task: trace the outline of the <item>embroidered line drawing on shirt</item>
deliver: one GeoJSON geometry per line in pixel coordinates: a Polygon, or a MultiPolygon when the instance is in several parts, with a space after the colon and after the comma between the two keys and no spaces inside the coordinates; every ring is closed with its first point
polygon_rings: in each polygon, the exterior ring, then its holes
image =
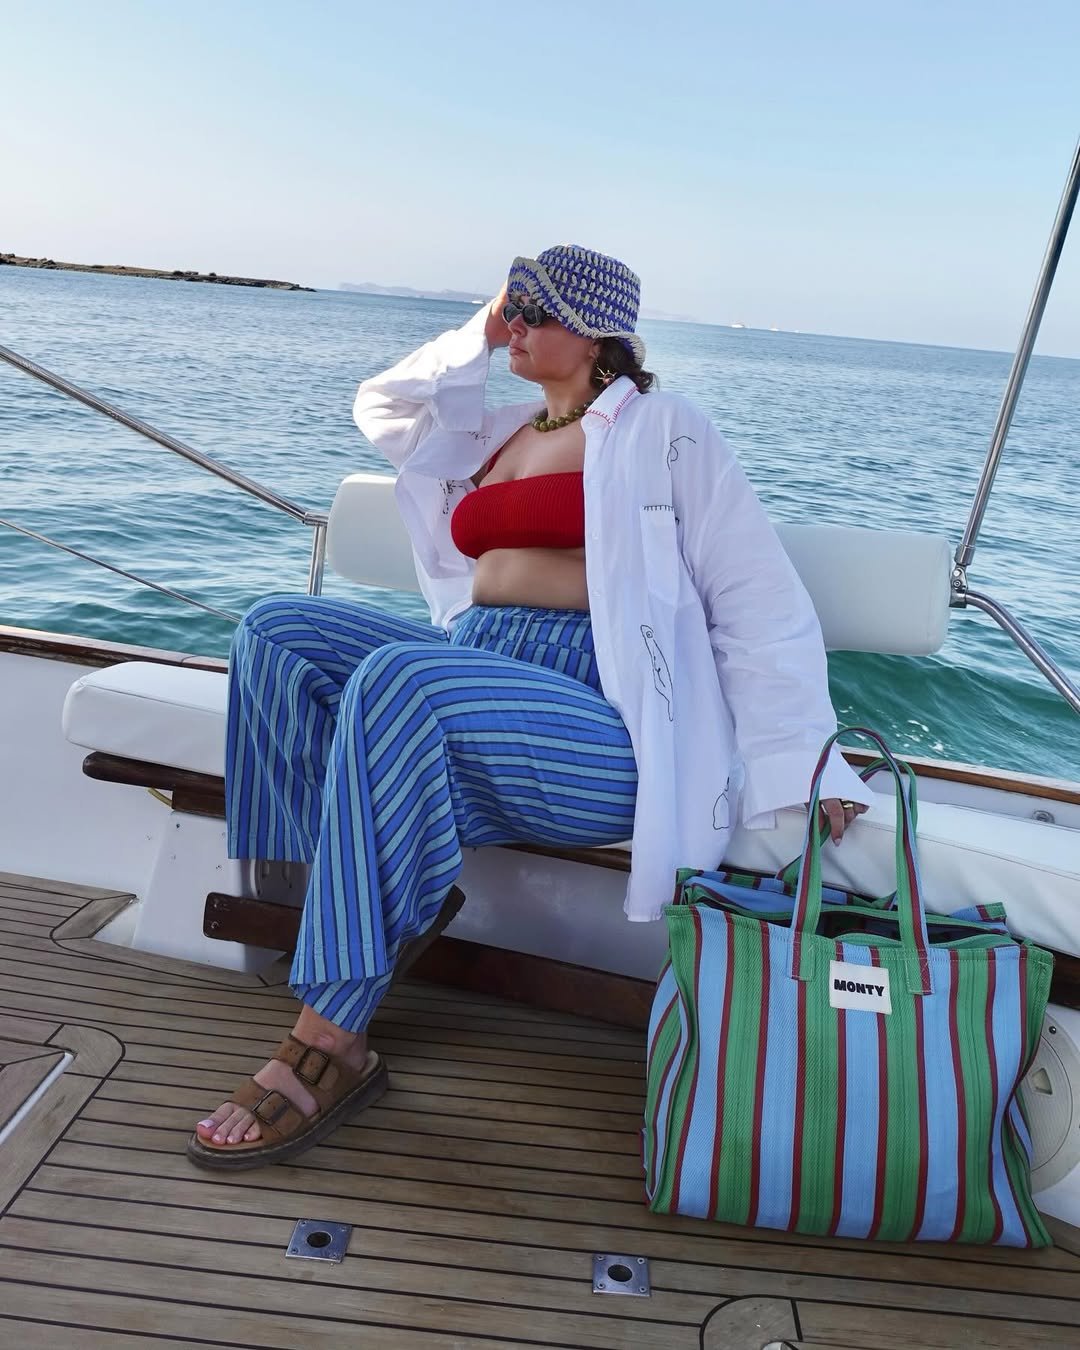
{"type": "Polygon", "coordinates": [[[696,440],[688,435],[682,435],[673,439],[669,444],[666,460],[667,466],[669,470],[672,465],[679,457],[679,443],[685,441],[696,446],[696,440]]]}
{"type": "Polygon", "coordinates": [[[451,499],[459,484],[454,480],[439,479],[439,481],[443,494],[443,499],[442,515],[449,515],[451,508],[451,499]]]}
{"type": "Polygon", "coordinates": [[[673,722],[673,686],[667,661],[662,650],[656,641],[653,627],[642,624],[640,629],[652,664],[654,684],[657,691],[666,702],[668,720],[673,722]]]}
{"type": "Polygon", "coordinates": [[[718,831],[728,829],[731,823],[730,800],[729,794],[730,788],[730,777],[723,790],[714,803],[713,812],[713,828],[718,831]]]}

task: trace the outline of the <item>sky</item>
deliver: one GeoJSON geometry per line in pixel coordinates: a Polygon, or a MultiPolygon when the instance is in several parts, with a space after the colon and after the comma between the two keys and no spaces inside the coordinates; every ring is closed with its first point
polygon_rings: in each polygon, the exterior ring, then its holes
{"type": "MultiPolygon", "coordinates": [[[[642,276],[644,306],[705,321],[1011,351],[1018,337],[1080,130],[1080,2],[1072,0],[741,0],[621,0],[334,1],[330,0],[0,0],[0,251],[78,262],[119,263],[282,278],[324,288],[350,280],[494,294],[513,256],[572,241],[620,256],[642,276]]],[[[1080,358],[1080,219],[1060,266],[1037,351],[1080,358]]]]}

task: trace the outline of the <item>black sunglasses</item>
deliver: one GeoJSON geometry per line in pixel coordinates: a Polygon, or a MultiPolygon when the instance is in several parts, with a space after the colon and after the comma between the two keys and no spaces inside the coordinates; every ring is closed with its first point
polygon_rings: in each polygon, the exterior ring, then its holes
{"type": "Polygon", "coordinates": [[[513,302],[507,302],[502,308],[502,316],[508,325],[520,316],[527,327],[534,328],[541,326],[545,320],[550,317],[541,306],[533,302],[520,305],[513,302]]]}

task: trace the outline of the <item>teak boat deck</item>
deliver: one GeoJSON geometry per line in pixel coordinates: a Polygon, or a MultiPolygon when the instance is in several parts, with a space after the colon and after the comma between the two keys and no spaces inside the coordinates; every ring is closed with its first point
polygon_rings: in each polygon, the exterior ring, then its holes
{"type": "Polygon", "coordinates": [[[0,1148],[0,1344],[24,1347],[266,1347],[448,1350],[452,1347],[632,1347],[636,1350],[755,1350],[774,1345],[890,1350],[915,1347],[1080,1347],[1080,1231],[1051,1222],[1058,1246],[1045,1252],[824,1241],[651,1215],[642,1204],[639,1133],[643,1096],[643,1038],[633,1032],[418,982],[403,984],[380,1007],[372,1037],[390,1062],[390,1094],[297,1163],[219,1179],[190,1165],[182,1149],[194,1122],[267,1057],[295,1015],[280,966],[263,979],[172,961],[100,943],[91,936],[130,896],[0,873],[0,1127],[71,1056],[0,1148]],[[290,1233],[301,1217],[354,1225],[348,1253],[341,1265],[285,1259],[290,1233]],[[597,1295],[592,1288],[593,1253],[645,1256],[650,1261],[651,1297],[597,1295]]]}

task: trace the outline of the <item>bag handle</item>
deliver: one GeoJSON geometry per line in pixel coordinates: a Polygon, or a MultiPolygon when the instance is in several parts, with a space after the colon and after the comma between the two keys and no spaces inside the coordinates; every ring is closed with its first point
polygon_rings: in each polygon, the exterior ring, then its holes
{"type": "MultiPolygon", "coordinates": [[[[800,854],[785,865],[776,873],[776,878],[793,891],[797,884],[802,855],[800,854]]],[[[911,808],[913,830],[917,833],[918,813],[916,782],[913,769],[906,761],[896,760],[897,764],[909,778],[911,789],[909,796],[911,808]]],[[[868,783],[877,773],[888,767],[886,760],[879,757],[859,770],[859,776],[864,783],[868,783]]],[[[819,823],[819,836],[822,847],[828,841],[831,831],[831,823],[827,819],[819,823]]],[[[892,902],[895,896],[890,895],[880,898],[892,902]]]]}
{"type": "Polygon", "coordinates": [[[932,994],[933,986],[929,958],[929,944],[918,870],[912,802],[915,795],[914,774],[907,778],[881,736],[868,728],[854,727],[839,730],[826,740],[812,779],[808,819],[798,877],[795,908],[793,918],[790,975],[804,982],[813,976],[813,945],[804,942],[804,937],[815,935],[822,905],[821,841],[817,820],[821,783],[833,744],[846,732],[867,737],[880,749],[884,763],[892,774],[896,789],[896,900],[902,948],[911,959],[908,963],[908,990],[914,995],[932,994]]]}

